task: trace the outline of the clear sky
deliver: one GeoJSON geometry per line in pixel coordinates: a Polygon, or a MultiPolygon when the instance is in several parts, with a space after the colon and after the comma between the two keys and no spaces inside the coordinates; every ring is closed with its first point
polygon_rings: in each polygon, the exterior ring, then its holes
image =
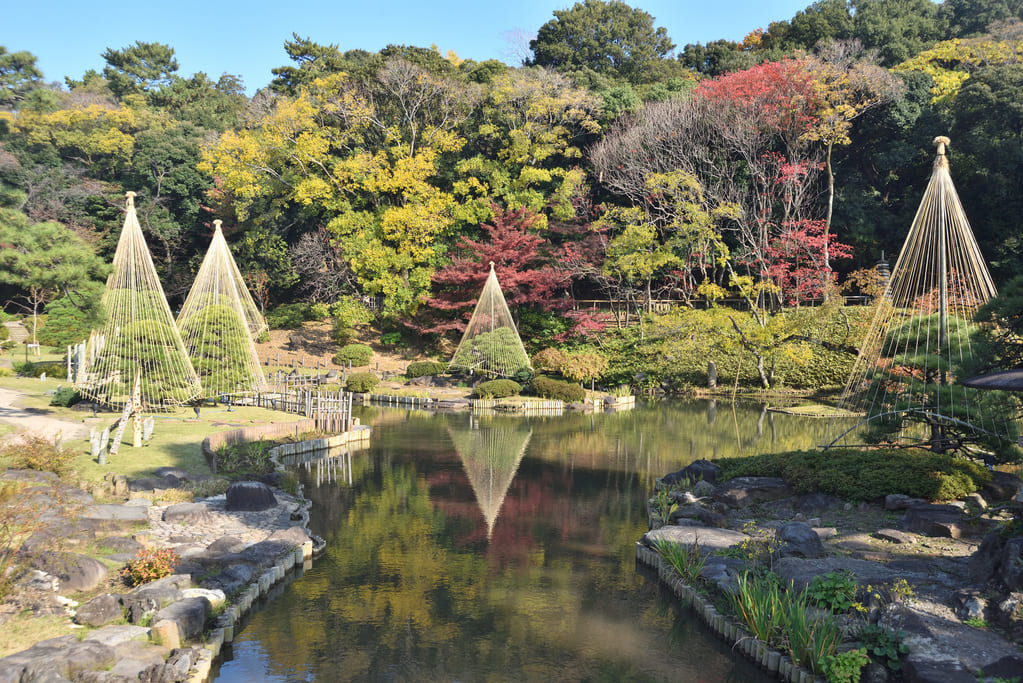
{"type": "MultiPolygon", "coordinates": [[[[64,77],[80,78],[87,69],[101,70],[105,64],[101,56],[106,48],[121,49],[138,41],[164,43],[174,48],[182,77],[202,70],[215,80],[224,72],[241,76],[249,95],[272,80],[271,69],[291,63],[282,46],[294,33],[322,44],[337,44],[341,50],[360,49],[376,52],[390,43],[426,47],[436,44],[443,54],[452,49],[459,57],[480,61],[493,58],[515,66],[521,62],[522,37],[527,43],[541,25],[554,18],[553,11],[570,8],[575,0],[360,0],[305,0],[298,2],[259,0],[171,0],[165,2],[110,0],[19,0],[6,7],[0,27],[0,44],[12,52],[26,50],[35,55],[47,81],[63,81],[64,77]]],[[[720,39],[741,40],[747,33],[772,21],[789,19],[813,0],[644,0],[627,3],[651,14],[677,46],[720,39]]]]}

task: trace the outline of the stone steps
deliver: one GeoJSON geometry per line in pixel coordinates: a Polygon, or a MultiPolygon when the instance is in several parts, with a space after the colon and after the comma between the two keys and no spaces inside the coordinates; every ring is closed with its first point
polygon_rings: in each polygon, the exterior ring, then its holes
{"type": "Polygon", "coordinates": [[[30,339],[30,334],[26,327],[19,321],[9,321],[2,324],[7,328],[10,340],[16,343],[22,343],[29,339],[30,339]]]}

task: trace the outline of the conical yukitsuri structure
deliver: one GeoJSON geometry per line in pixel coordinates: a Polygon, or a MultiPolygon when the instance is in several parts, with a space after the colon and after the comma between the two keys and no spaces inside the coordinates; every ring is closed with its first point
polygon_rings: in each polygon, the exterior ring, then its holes
{"type": "Polygon", "coordinates": [[[840,408],[865,414],[867,427],[832,436],[831,444],[850,444],[865,437],[867,441],[921,446],[940,453],[950,450],[972,451],[978,442],[990,444],[1015,440],[1016,424],[1007,411],[1012,401],[998,392],[981,392],[958,385],[973,358],[977,326],[972,320],[978,308],[997,293],[951,179],[946,151],[948,137],[937,137],[934,142],[937,147],[931,178],[870,326],[844,392],[840,408]]]}
{"type": "Polygon", "coordinates": [[[531,370],[531,365],[510,313],[494,270],[494,263],[490,261],[490,272],[461,341],[449,364],[449,371],[462,371],[492,377],[512,377],[520,370],[531,370]]]}
{"type": "Polygon", "coordinates": [[[266,383],[253,338],[268,328],[247,288],[222,233],[220,220],[216,220],[214,236],[191,289],[178,316],[177,323],[191,362],[201,381],[204,396],[213,398],[266,390],[266,383]]]}
{"type": "Polygon", "coordinates": [[[182,339],[175,324],[138,221],[134,204],[135,192],[127,192],[126,216],[113,261],[113,271],[108,279],[102,301],[107,317],[105,327],[91,335],[76,388],[84,395],[102,404],[120,408],[131,400],[137,379],[140,387],[137,404],[131,405],[134,411],[152,411],[183,404],[197,397],[201,391],[199,380],[187,356],[182,339]]]}

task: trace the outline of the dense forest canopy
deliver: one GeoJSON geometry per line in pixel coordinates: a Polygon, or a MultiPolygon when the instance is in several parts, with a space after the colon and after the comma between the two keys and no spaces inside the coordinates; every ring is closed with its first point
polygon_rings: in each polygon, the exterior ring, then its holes
{"type": "MultiPolygon", "coordinates": [[[[0,51],[0,231],[6,246],[29,254],[39,242],[20,238],[26,225],[41,224],[110,261],[126,190],[135,190],[140,221],[172,305],[182,300],[209,242],[214,218],[223,220],[225,236],[256,299],[265,306],[298,301],[333,303],[350,296],[378,297],[386,316],[418,330],[458,330],[454,301],[467,302],[474,294],[455,289],[486,277],[487,263],[472,277],[472,259],[494,260],[499,271],[527,270],[542,275],[545,285],[520,301],[519,313],[567,314],[572,299],[607,298],[636,311],[665,298],[684,304],[733,297],[790,305],[818,298],[851,273],[897,253],[926,183],[936,135],[950,135],[953,176],[982,249],[998,282],[1023,269],[1023,245],[1017,223],[1023,211],[1019,182],[1023,164],[1023,0],[818,0],[791,18],[751,29],[745,40],[676,46],[652,14],[617,0],[583,0],[537,27],[529,58],[519,65],[465,59],[430,48],[392,44],[376,53],[318,44],[297,35],[284,45],[292,63],[281,65],[251,99],[233,75],[181,74],[173,46],[141,42],[104,51],[105,67],[60,84],[47,82],[32,53],[0,51]]],[[[78,278],[56,283],[46,273],[0,272],[1,300],[34,308],[78,302],[104,271],[93,266],[70,269],[78,278]]],[[[578,316],[567,323],[584,332],[587,322],[578,316]]]]}

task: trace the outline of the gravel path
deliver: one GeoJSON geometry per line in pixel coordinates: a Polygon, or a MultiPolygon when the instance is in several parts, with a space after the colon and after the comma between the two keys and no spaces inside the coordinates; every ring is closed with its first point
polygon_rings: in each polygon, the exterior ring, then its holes
{"type": "Polygon", "coordinates": [[[50,439],[58,438],[62,441],[87,438],[89,434],[89,427],[81,422],[73,422],[52,417],[42,411],[18,407],[25,395],[15,390],[0,387],[0,422],[11,424],[16,428],[14,433],[0,437],[0,442],[17,440],[27,435],[35,435],[50,439]]]}

